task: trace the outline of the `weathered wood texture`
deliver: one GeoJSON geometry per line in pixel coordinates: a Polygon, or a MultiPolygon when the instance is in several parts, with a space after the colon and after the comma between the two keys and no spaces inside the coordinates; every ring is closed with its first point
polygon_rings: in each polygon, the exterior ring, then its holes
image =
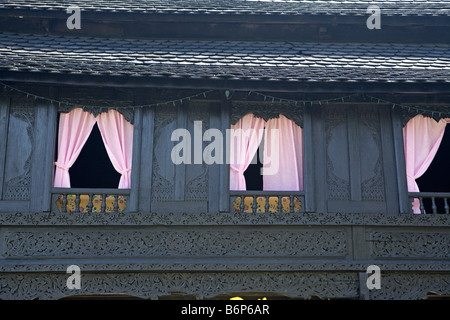
{"type": "Polygon", "coordinates": [[[360,298],[364,293],[368,299],[412,299],[425,298],[430,291],[449,294],[450,271],[448,246],[450,234],[448,215],[408,215],[311,213],[293,214],[175,213],[79,214],[17,213],[1,215],[0,242],[1,246],[0,265],[0,279],[4,285],[0,289],[0,296],[5,299],[53,299],[75,294],[125,293],[139,297],[156,299],[173,291],[203,299],[234,292],[249,294],[259,291],[269,295],[280,294],[295,298],[310,298],[312,294],[325,298],[360,298]],[[358,278],[371,264],[381,268],[381,289],[367,290],[364,277],[358,278]],[[71,263],[81,267],[82,285],[80,290],[68,290],[66,269],[71,263]]]}
{"type": "MultiPolygon", "coordinates": [[[[127,191],[127,212],[62,213],[51,211],[51,183],[55,144],[57,107],[6,95],[0,102],[0,195],[0,281],[0,297],[6,299],[53,299],[75,294],[66,287],[67,265],[76,264],[82,268],[84,285],[76,294],[124,293],[145,298],[158,298],[175,291],[201,298],[208,298],[235,292],[251,294],[257,291],[302,299],[317,295],[324,298],[411,299],[423,298],[431,291],[449,294],[449,255],[450,216],[401,214],[410,212],[404,169],[400,116],[389,107],[370,104],[342,104],[302,108],[286,113],[303,125],[305,135],[305,179],[304,212],[275,214],[257,213],[236,214],[230,209],[229,173],[227,165],[184,164],[176,166],[171,160],[171,150],[177,142],[171,140],[172,131],[181,128],[190,133],[192,145],[208,128],[228,129],[233,118],[233,102],[224,99],[191,101],[182,105],[138,109],[133,114],[135,129],[133,159],[132,188],[127,191]],[[366,268],[374,263],[382,269],[382,290],[367,290],[364,281],[366,268]]],[[[240,108],[254,104],[240,101],[240,108]]],[[[263,112],[259,115],[268,116],[273,113],[263,112]]],[[[200,144],[204,148],[208,141],[200,144]]]]}

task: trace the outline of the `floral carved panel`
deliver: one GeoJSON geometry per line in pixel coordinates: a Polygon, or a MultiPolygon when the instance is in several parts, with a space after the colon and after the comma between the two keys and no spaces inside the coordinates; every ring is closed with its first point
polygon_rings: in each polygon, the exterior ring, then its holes
{"type": "Polygon", "coordinates": [[[329,200],[349,200],[350,196],[350,174],[348,164],[348,141],[347,137],[348,133],[347,126],[347,115],[344,109],[334,106],[329,106],[326,110],[325,126],[326,125],[325,131],[326,145],[327,150],[326,159],[326,167],[328,196],[329,200]]]}
{"type": "Polygon", "coordinates": [[[92,230],[71,230],[61,231],[57,230],[37,231],[8,231],[4,232],[2,256],[7,258],[32,257],[81,257],[85,256],[112,257],[126,256],[131,257],[189,257],[196,256],[201,257],[228,256],[263,257],[267,256],[290,257],[347,257],[349,254],[348,231],[338,228],[331,228],[326,230],[310,229],[297,229],[293,230],[273,229],[260,230],[256,229],[236,230],[227,228],[223,229],[172,229],[148,228],[150,229],[92,230]]]}
{"type": "Polygon", "coordinates": [[[30,200],[32,162],[34,138],[35,111],[30,103],[19,103],[10,109],[10,114],[6,157],[5,172],[4,191],[2,200],[30,200]]]}
{"type": "Polygon", "coordinates": [[[425,231],[421,232],[417,231],[380,231],[374,230],[369,233],[368,238],[371,244],[371,256],[375,258],[395,258],[424,259],[448,259],[450,256],[450,233],[443,231],[432,231],[434,232],[425,231]]]}
{"type": "Polygon", "coordinates": [[[155,124],[153,140],[154,140],[153,164],[152,181],[152,197],[154,200],[165,201],[173,200],[175,187],[175,169],[170,158],[170,152],[174,144],[170,141],[171,133],[175,130],[176,116],[176,110],[172,108],[165,109],[161,107],[155,108],[155,124]]]}
{"type": "Polygon", "coordinates": [[[450,294],[450,273],[438,273],[394,272],[382,272],[380,281],[381,287],[379,290],[369,290],[369,299],[376,300],[406,300],[425,299],[430,292],[437,294],[446,295],[450,294]]]}
{"type": "MultiPolygon", "coordinates": [[[[343,298],[358,299],[362,288],[367,284],[358,277],[358,272],[328,272],[324,271],[308,272],[187,272],[103,272],[81,271],[81,278],[80,289],[76,290],[67,289],[67,281],[68,275],[64,268],[58,268],[50,272],[4,273],[0,274],[0,298],[7,300],[26,300],[38,298],[42,300],[57,299],[75,295],[124,294],[138,298],[155,299],[175,293],[194,296],[198,299],[211,298],[226,294],[232,295],[250,293],[258,293],[266,295],[279,294],[293,298],[310,299],[313,295],[322,299],[343,298]]],[[[374,300],[412,300],[426,298],[429,292],[434,292],[438,294],[448,294],[450,286],[450,275],[445,273],[387,272],[381,274],[381,288],[369,290],[368,298],[374,300]]]]}
{"type": "Polygon", "coordinates": [[[362,199],[366,201],[385,201],[385,193],[384,176],[382,158],[382,148],[379,116],[377,106],[366,106],[358,109],[358,122],[360,125],[358,135],[360,139],[359,143],[359,147],[361,159],[361,189],[362,199]]]}
{"type": "Polygon", "coordinates": [[[56,270],[52,273],[0,274],[0,298],[9,300],[16,299],[26,300],[36,298],[44,300],[61,298],[77,294],[103,294],[120,293],[142,298],[153,299],[169,295],[174,292],[194,296],[199,299],[210,298],[223,294],[232,293],[244,293],[261,292],[267,294],[278,293],[287,296],[308,299],[313,295],[325,298],[342,297],[353,298],[358,296],[358,279],[356,274],[343,272],[339,273],[315,272],[197,272],[141,272],[137,273],[125,272],[81,273],[81,286],[79,290],[69,290],[66,285],[67,277],[66,270],[56,270]]]}

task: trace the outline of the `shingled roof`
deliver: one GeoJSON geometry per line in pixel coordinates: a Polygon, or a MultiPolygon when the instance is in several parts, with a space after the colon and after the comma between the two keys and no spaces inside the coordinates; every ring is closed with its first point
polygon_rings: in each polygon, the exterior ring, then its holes
{"type": "Polygon", "coordinates": [[[435,82],[450,83],[450,45],[436,44],[356,44],[265,42],[229,41],[151,40],[114,39],[6,33],[0,33],[0,72],[21,72],[45,74],[78,74],[96,76],[106,75],[115,76],[200,79],[259,80],[272,80],[290,82],[306,81],[313,82],[435,82]]]}
{"type": "MultiPolygon", "coordinates": [[[[75,82],[87,78],[97,83],[111,83],[112,77],[157,83],[161,79],[174,86],[177,81],[184,80],[183,88],[189,80],[191,86],[222,87],[236,81],[265,82],[269,88],[274,82],[283,84],[282,90],[289,84],[383,83],[423,83],[448,86],[450,82],[450,44],[445,42],[437,44],[423,43],[362,43],[358,40],[353,43],[291,41],[217,40],[212,36],[203,40],[177,38],[161,40],[149,39],[132,39],[132,35],[101,34],[103,36],[79,35],[67,31],[61,34],[53,33],[24,33],[22,29],[20,33],[0,32],[0,80],[36,81],[41,82],[69,77],[75,82]]],[[[125,1],[111,0],[89,1],[19,0],[0,2],[0,12],[19,10],[29,12],[56,12],[66,17],[65,9],[70,5],[79,5],[83,11],[96,13],[128,13],[135,17],[142,13],[170,15],[187,14],[193,16],[200,15],[275,15],[279,16],[306,15],[367,15],[366,11],[369,4],[377,4],[383,9],[383,16],[392,15],[438,16],[447,18],[450,13],[450,0],[404,0],[374,1],[338,0],[330,1],[308,0],[155,0],[125,1]]]]}
{"type": "Polygon", "coordinates": [[[0,9],[7,9],[41,11],[63,11],[70,5],[76,5],[86,12],[110,12],[168,14],[211,14],[240,15],[244,14],[261,15],[364,15],[369,5],[377,5],[382,8],[384,16],[429,15],[450,15],[450,0],[393,0],[377,1],[355,0],[335,0],[331,1],[325,0],[141,0],[137,1],[109,0],[90,1],[86,0],[64,0],[60,1],[50,0],[19,0],[15,1],[3,1],[0,5],[0,9]]]}

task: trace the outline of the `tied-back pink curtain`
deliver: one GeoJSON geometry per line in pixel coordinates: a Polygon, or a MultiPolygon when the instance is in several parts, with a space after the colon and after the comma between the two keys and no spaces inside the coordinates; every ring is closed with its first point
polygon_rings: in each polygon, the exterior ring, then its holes
{"type": "Polygon", "coordinates": [[[264,144],[263,179],[263,190],[288,191],[303,191],[303,129],[293,121],[280,114],[278,118],[274,118],[267,121],[266,126],[266,132],[264,144]]]}
{"type": "Polygon", "coordinates": [[[263,119],[255,117],[253,114],[248,114],[241,118],[236,124],[231,126],[230,139],[230,190],[246,190],[246,184],[244,174],[245,170],[247,169],[256,153],[261,142],[263,135],[265,122],[263,119]]]}
{"type": "Polygon", "coordinates": [[[55,163],[56,167],[54,177],[54,187],[71,188],[69,170],[76,160],[88,138],[96,121],[95,117],[90,113],[84,111],[80,108],[76,108],[67,113],[62,113],[60,116],[58,139],[58,153],[57,160],[55,163]]]}
{"type": "Polygon", "coordinates": [[[115,170],[121,174],[118,189],[129,189],[131,185],[132,147],[133,143],[133,125],[126,120],[122,114],[114,110],[109,110],[108,112],[99,114],[97,120],[98,125],[106,150],[115,170]]]}
{"type": "MultiPolygon", "coordinates": [[[[403,129],[405,155],[407,182],[409,192],[419,192],[419,188],[416,182],[416,180],[424,174],[432,162],[438,150],[444,134],[446,125],[450,122],[450,119],[442,119],[438,122],[431,118],[421,115],[417,115],[408,122],[403,129]]],[[[420,213],[419,202],[417,198],[413,203],[413,213],[420,213]]]]}

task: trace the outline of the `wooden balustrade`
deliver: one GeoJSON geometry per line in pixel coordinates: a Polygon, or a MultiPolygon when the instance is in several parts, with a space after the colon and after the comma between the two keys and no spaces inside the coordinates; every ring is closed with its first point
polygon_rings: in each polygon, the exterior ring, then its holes
{"type": "Polygon", "coordinates": [[[126,207],[126,201],[130,193],[130,189],[96,189],[74,188],[54,188],[52,191],[52,210],[64,213],[69,212],[73,212],[77,213],[82,212],[90,213],[95,212],[99,212],[103,213],[110,212],[123,212],[126,207]]]}
{"type": "Polygon", "coordinates": [[[304,192],[288,191],[230,191],[230,200],[231,204],[230,207],[234,212],[247,213],[255,213],[259,212],[270,213],[276,212],[277,213],[291,213],[304,212],[304,192]]]}
{"type": "Polygon", "coordinates": [[[423,192],[409,192],[408,196],[412,203],[417,198],[419,202],[420,212],[422,214],[449,214],[449,209],[450,193],[423,192]]]}

